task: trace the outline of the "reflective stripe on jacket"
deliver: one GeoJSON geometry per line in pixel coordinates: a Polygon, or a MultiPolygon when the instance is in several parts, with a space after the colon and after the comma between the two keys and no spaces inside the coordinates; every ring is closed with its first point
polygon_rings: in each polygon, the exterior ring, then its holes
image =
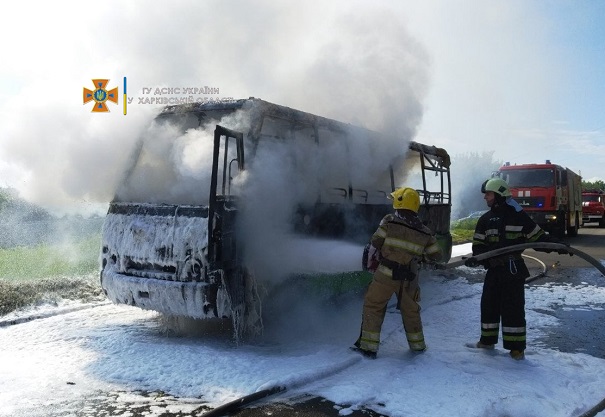
{"type": "Polygon", "coordinates": [[[395,214],[388,214],[382,220],[378,228],[371,238],[371,244],[380,251],[382,257],[387,259],[407,266],[413,259],[422,260],[438,261],[442,258],[442,253],[435,237],[430,229],[421,223],[419,219],[415,216],[407,215],[399,216],[395,214]]]}
{"type": "MultiPolygon", "coordinates": [[[[517,244],[539,241],[545,237],[545,232],[523,211],[518,212],[511,206],[505,204],[497,207],[492,207],[492,209],[480,217],[476,226],[472,244],[472,249],[473,255],[478,255],[493,250],[517,244]]],[[[516,257],[520,257],[521,252],[513,254],[508,254],[507,258],[511,256],[516,257]]]]}

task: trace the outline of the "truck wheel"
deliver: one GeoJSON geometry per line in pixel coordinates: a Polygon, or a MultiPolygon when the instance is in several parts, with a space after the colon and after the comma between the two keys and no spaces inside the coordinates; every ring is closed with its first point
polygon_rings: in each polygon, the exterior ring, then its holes
{"type": "Polygon", "coordinates": [[[604,217],[602,217],[599,221],[599,227],[601,228],[605,228],[605,214],[604,217]]]}
{"type": "Polygon", "coordinates": [[[574,221],[574,225],[567,228],[567,235],[571,237],[576,236],[577,236],[579,227],[579,219],[577,215],[577,214],[573,217],[575,217],[574,221]]]}
{"type": "Polygon", "coordinates": [[[566,228],[567,222],[566,217],[567,216],[563,215],[558,217],[556,224],[553,225],[552,229],[552,233],[555,237],[560,238],[564,238],[567,227],[566,228]]]}

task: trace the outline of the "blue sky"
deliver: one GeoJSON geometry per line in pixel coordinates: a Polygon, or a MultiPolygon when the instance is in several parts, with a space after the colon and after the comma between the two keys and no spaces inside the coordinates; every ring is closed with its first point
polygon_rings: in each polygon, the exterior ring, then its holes
{"type": "Polygon", "coordinates": [[[516,163],[540,162],[547,159],[581,172],[585,179],[605,176],[600,168],[605,161],[605,122],[601,110],[605,94],[603,79],[605,72],[605,32],[601,23],[605,15],[605,3],[599,2],[489,2],[473,12],[459,9],[460,1],[442,13],[436,34],[418,35],[428,40],[428,49],[434,51],[434,88],[428,99],[429,107],[419,134],[428,142],[441,140],[445,148],[455,152],[495,150],[494,159],[516,163]],[[449,40],[444,32],[451,32],[454,38],[449,40]]]}
{"type": "Polygon", "coordinates": [[[563,115],[568,114],[570,119],[575,120],[579,128],[585,127],[589,130],[602,131],[605,127],[601,109],[604,97],[603,91],[605,68],[605,60],[603,54],[605,50],[605,29],[602,22],[605,17],[605,3],[596,1],[586,3],[586,7],[577,7],[573,2],[567,2],[562,6],[553,10],[546,10],[547,16],[567,24],[557,28],[553,35],[553,42],[559,45],[564,59],[568,59],[570,64],[569,79],[569,84],[561,87],[566,94],[566,100],[562,102],[563,106],[563,115]]]}
{"type": "MultiPolygon", "coordinates": [[[[124,3],[111,0],[98,9],[81,2],[61,1],[56,3],[18,2],[6,7],[0,52],[4,58],[0,67],[0,186],[13,186],[27,199],[50,206],[102,205],[109,201],[134,141],[141,135],[158,106],[136,105],[144,87],[213,86],[220,88],[220,97],[245,98],[251,96],[379,130],[393,131],[409,139],[444,147],[453,155],[475,152],[494,152],[494,160],[515,163],[535,163],[547,159],[580,172],[586,180],[605,179],[605,121],[603,117],[605,58],[605,3],[596,1],[544,1],[498,0],[487,2],[472,0],[312,2],[301,5],[266,0],[255,2],[184,1],[157,3],[151,10],[143,1],[124,3]],[[92,114],[81,98],[82,87],[91,87],[91,78],[110,78],[109,86],[120,86],[127,75],[129,93],[135,100],[126,116],[121,115],[121,102],[107,115],[92,114]]],[[[453,166],[456,181],[465,181],[464,168],[453,166]]]]}

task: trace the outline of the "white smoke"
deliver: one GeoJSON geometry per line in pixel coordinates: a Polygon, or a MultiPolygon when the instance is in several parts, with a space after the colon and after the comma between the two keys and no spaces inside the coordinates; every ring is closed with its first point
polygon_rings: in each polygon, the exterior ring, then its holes
{"type": "Polygon", "coordinates": [[[493,152],[485,152],[480,154],[476,153],[459,154],[452,157],[452,193],[453,197],[452,206],[452,219],[456,219],[464,217],[475,211],[487,210],[488,208],[481,192],[481,186],[485,180],[489,179],[492,173],[498,170],[502,165],[502,161],[497,161],[493,160],[493,152]]]}
{"type": "MultiPolygon", "coordinates": [[[[407,32],[403,19],[385,5],[337,2],[327,5],[319,1],[297,6],[267,1],[254,2],[184,1],[150,7],[142,1],[128,2],[109,1],[101,8],[92,8],[80,2],[62,1],[57,4],[28,9],[27,4],[13,3],[5,9],[5,23],[0,33],[6,41],[0,46],[3,56],[10,56],[0,71],[1,80],[11,80],[11,91],[0,109],[0,157],[12,178],[11,184],[28,200],[59,211],[71,211],[74,207],[107,203],[112,197],[127,167],[130,154],[160,106],[139,104],[138,99],[155,95],[143,95],[143,88],[209,86],[219,88],[221,97],[245,98],[251,96],[390,133],[402,140],[410,140],[422,117],[421,101],[427,91],[427,57],[421,46],[407,32]],[[92,114],[81,98],[83,87],[92,88],[92,78],[108,78],[108,88],[118,86],[122,95],[122,77],[128,77],[128,94],[133,100],[125,117],[122,113],[122,96],[118,107],[109,102],[110,114],[92,114]],[[53,22],[53,31],[44,31],[44,35],[23,28],[47,27],[48,22],[53,22]]],[[[189,151],[195,140],[182,137],[181,149],[189,151]]],[[[185,157],[182,170],[196,161],[185,157]]]]}

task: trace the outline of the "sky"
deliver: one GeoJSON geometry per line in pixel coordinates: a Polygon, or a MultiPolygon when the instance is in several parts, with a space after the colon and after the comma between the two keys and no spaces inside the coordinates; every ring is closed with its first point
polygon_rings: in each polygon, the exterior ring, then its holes
{"type": "MultiPolygon", "coordinates": [[[[16,188],[25,199],[58,211],[106,209],[128,165],[128,158],[138,138],[149,134],[149,122],[161,107],[150,99],[175,97],[161,93],[180,87],[177,97],[190,96],[184,89],[209,88],[210,94],[195,92],[194,99],[215,99],[255,97],[447,149],[451,156],[492,151],[496,162],[537,163],[547,159],[581,173],[586,180],[605,179],[601,167],[605,161],[605,125],[601,111],[605,90],[601,75],[605,72],[605,3],[597,2],[497,0],[485,3],[477,0],[383,1],[313,1],[302,4],[264,0],[252,2],[192,1],[159,2],[151,8],[141,0],[126,3],[113,0],[100,5],[63,0],[51,3],[31,1],[13,2],[3,9],[0,79],[0,186],[16,188]],[[119,87],[119,104],[108,103],[109,114],[91,113],[91,103],[83,104],[82,88],[93,88],[92,79],[109,79],[108,88],[119,87]],[[132,101],[123,115],[123,79],[127,77],[127,95],[132,101]]],[[[452,166],[453,182],[469,181],[463,167],[452,166]]]]}
{"type": "MultiPolygon", "coordinates": [[[[362,306],[360,297],[335,305],[308,296],[290,300],[288,311],[265,327],[265,339],[236,346],[216,334],[176,336],[168,332],[156,313],[103,303],[91,306],[74,304],[44,305],[7,315],[0,320],[0,416],[121,415],[129,415],[128,407],[147,407],[149,417],[160,416],[166,403],[172,412],[191,413],[203,404],[213,408],[259,390],[280,386],[287,390],[269,401],[293,401],[305,393],[329,399],[343,417],[363,407],[390,416],[566,416],[579,416],[596,406],[605,396],[605,358],[583,350],[578,342],[594,331],[587,319],[574,323],[575,349],[567,354],[548,345],[548,332],[566,336],[556,312],[579,313],[601,312],[605,303],[605,290],[597,284],[602,277],[594,268],[577,268],[577,283],[533,281],[526,291],[528,342],[525,361],[513,361],[499,343],[494,352],[466,348],[464,344],[478,340],[481,281],[464,278],[475,273],[482,275],[483,271],[460,267],[461,274],[441,275],[434,271],[421,276],[422,314],[428,348],[424,354],[412,354],[407,348],[400,318],[391,300],[381,334],[381,346],[376,360],[366,359],[347,349],[357,337],[362,306]],[[6,322],[20,318],[23,323],[6,327],[6,322]],[[25,320],[35,315],[47,317],[30,321],[25,320]]],[[[454,247],[455,256],[469,253],[469,244],[454,247]]],[[[592,346],[602,354],[602,346],[592,346]]]]}

